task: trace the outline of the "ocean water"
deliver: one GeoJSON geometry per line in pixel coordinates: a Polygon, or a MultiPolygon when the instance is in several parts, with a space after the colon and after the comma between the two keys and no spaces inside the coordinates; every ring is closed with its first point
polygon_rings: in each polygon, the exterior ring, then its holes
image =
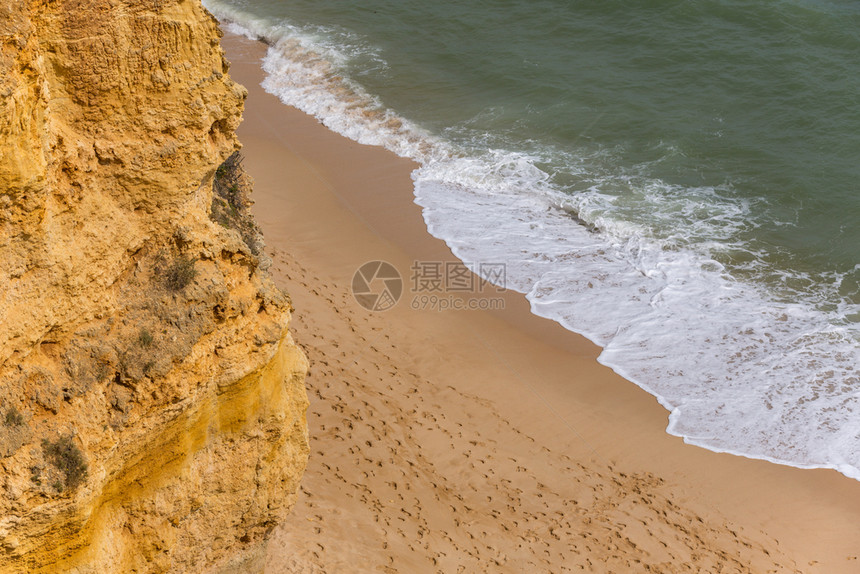
{"type": "Polygon", "coordinates": [[[599,360],[656,396],[671,413],[667,431],[706,448],[802,467],[829,467],[860,480],[860,57],[860,3],[823,0],[567,0],[460,2],[305,0],[203,0],[207,7],[232,30],[268,41],[263,88],[347,136],[416,159],[415,194],[431,233],[445,240],[465,263],[506,262],[508,287],[526,293],[534,313],[558,321],[604,347],[599,360]]]}

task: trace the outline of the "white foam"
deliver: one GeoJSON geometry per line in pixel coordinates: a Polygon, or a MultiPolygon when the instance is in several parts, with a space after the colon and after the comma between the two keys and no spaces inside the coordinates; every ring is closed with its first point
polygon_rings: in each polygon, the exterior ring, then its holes
{"type": "MultiPolygon", "coordinates": [[[[731,239],[755,224],[748,201],[732,197],[731,189],[679,189],[649,178],[589,170],[588,161],[571,161],[571,175],[580,179],[582,190],[573,196],[555,190],[552,177],[537,167],[542,158],[502,149],[464,149],[431,135],[392,112],[345,75],[344,66],[357,54],[373,53],[361,40],[331,42],[325,31],[302,30],[288,24],[265,22],[211,0],[206,5],[219,17],[241,22],[245,35],[264,38],[271,45],[263,64],[267,76],[262,86],[285,102],[317,117],[330,128],[361,143],[383,146],[422,165],[413,174],[416,196],[431,234],[444,240],[464,262],[507,262],[507,287],[526,293],[533,311],[591,339],[604,348],[599,360],[654,395],[670,412],[668,432],[706,448],[807,468],[828,467],[860,480],[860,340],[857,325],[840,319],[859,310],[843,303],[828,311],[815,301],[830,296],[787,287],[778,299],[764,287],[732,277],[718,259],[721,252],[749,252],[749,247],[731,239]],[[652,205],[655,227],[680,231],[661,235],[624,217],[632,196],[638,209],[652,205]]],[[[753,266],[762,261],[753,251],[748,258],[753,266]]]]}

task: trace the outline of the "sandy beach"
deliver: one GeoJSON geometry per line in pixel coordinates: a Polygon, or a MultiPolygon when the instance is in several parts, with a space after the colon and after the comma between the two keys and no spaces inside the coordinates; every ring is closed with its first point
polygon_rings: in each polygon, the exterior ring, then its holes
{"type": "Polygon", "coordinates": [[[668,414],[651,396],[595,361],[600,351],[587,340],[530,313],[524,296],[511,292],[457,293],[451,297],[500,299],[504,308],[491,311],[414,309],[416,291],[410,280],[414,263],[456,263],[446,245],[427,234],[419,207],[412,202],[411,163],[380,148],[359,145],[327,130],[314,119],[284,105],[259,87],[265,45],[229,34],[223,39],[233,78],[249,89],[244,121],[237,134],[243,143],[244,165],[255,181],[254,212],[265,236],[276,281],[290,294],[295,310],[291,330],[312,364],[308,379],[311,452],[299,499],[291,515],[272,532],[265,572],[795,572],[860,572],[860,484],[833,471],[797,469],[706,451],[665,433],[668,414]],[[388,311],[368,311],[357,303],[351,291],[353,275],[365,262],[389,261],[403,276],[404,291],[398,304],[388,311]]]}

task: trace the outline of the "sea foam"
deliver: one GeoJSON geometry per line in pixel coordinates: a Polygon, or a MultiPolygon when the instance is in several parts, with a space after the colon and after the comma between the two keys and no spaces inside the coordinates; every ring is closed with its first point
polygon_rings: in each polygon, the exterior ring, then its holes
{"type": "MultiPolygon", "coordinates": [[[[822,295],[795,288],[787,281],[764,284],[727,272],[723,256],[727,250],[743,254],[747,247],[730,239],[751,222],[747,200],[734,199],[728,189],[704,188],[674,194],[672,187],[658,180],[591,169],[589,158],[571,157],[568,176],[580,182],[578,193],[563,193],[554,182],[554,176],[538,166],[561,150],[537,150],[533,153],[483,146],[479,137],[468,146],[431,134],[390,110],[346,74],[347,63],[358,57],[385,66],[370,44],[338,30],[300,28],[285,22],[271,22],[213,0],[205,4],[235,32],[266,41],[270,47],[262,65],[267,74],[262,86],[286,103],[318,118],[324,125],[360,143],[382,146],[421,165],[413,174],[416,202],[421,205],[429,232],[444,240],[463,262],[507,262],[507,287],[525,293],[533,311],[587,337],[604,348],[598,360],[655,396],[669,412],[668,432],[705,448],[806,468],[832,468],[860,480],[860,342],[856,323],[843,319],[857,308],[821,306],[822,295]],[[653,216],[678,224],[679,234],[661,236],[624,218],[624,203],[611,190],[620,186],[635,190],[641,202],[654,204],[653,216]]],[[[757,253],[745,253],[752,266],[758,265],[757,253]]]]}

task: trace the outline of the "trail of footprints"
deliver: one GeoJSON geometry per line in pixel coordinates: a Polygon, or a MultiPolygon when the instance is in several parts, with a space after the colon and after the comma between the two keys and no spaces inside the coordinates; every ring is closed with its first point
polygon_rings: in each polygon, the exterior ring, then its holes
{"type": "Polygon", "coordinates": [[[384,330],[384,317],[356,313],[350,292],[329,286],[282,252],[274,257],[297,307],[291,328],[309,358],[311,456],[295,511],[277,533],[273,544],[289,544],[293,555],[282,572],[332,572],[366,570],[386,572],[700,572],[725,573],[759,572],[797,572],[795,566],[782,562],[776,540],[767,548],[756,546],[726,524],[708,524],[673,502],[661,479],[650,474],[626,475],[589,460],[589,468],[565,455],[553,454],[497,414],[490,400],[461,392],[451,385],[391,366],[411,364],[384,330]],[[360,357],[348,352],[329,334],[345,327],[362,343],[360,357]],[[493,436],[484,436],[467,424],[471,413],[480,411],[496,420],[493,436]],[[321,298],[328,304],[325,316],[304,314],[300,304],[309,297],[321,298]],[[350,517],[356,528],[346,528],[338,510],[348,506],[347,501],[361,505],[362,514],[350,517]]]}

